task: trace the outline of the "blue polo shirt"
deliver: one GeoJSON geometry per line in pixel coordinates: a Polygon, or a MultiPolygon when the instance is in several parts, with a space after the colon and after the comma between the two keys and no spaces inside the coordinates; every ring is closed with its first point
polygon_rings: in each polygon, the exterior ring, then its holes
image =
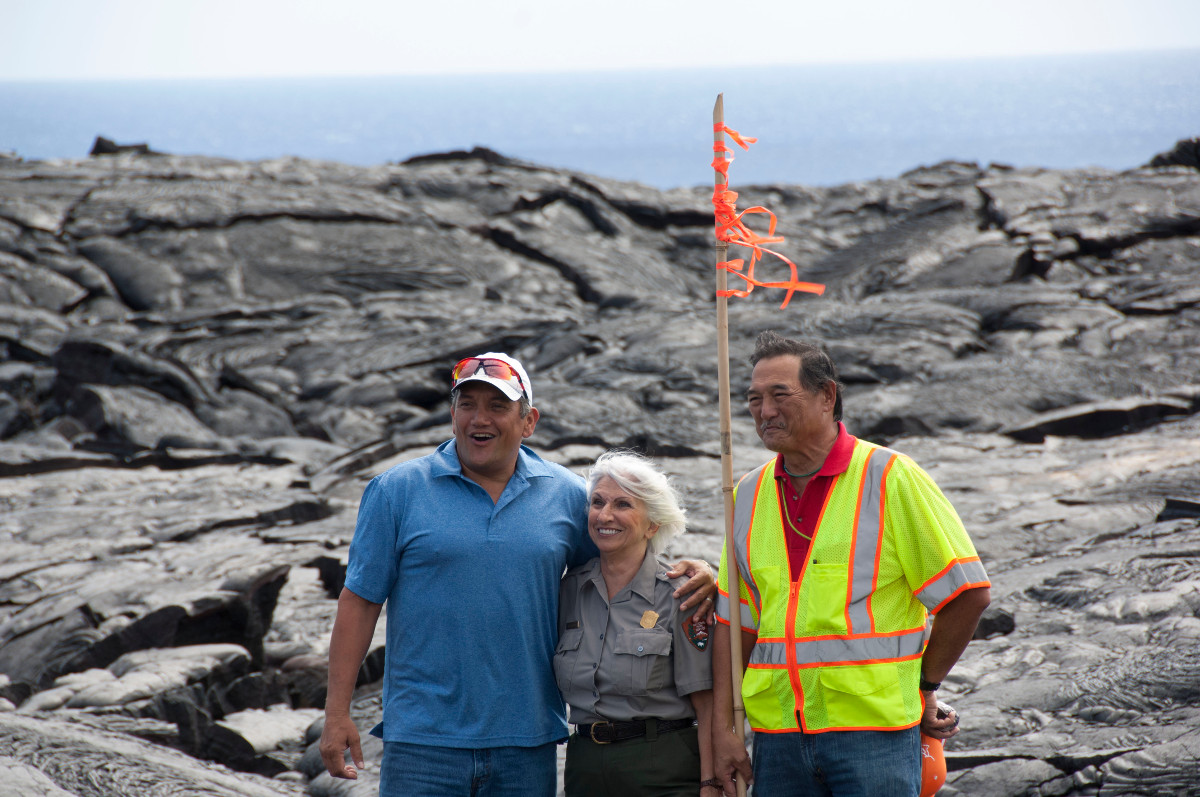
{"type": "Polygon", "coordinates": [[[361,500],[355,534],[350,547],[346,587],[369,602],[386,603],[387,618],[382,723],[372,733],[391,741],[461,748],[539,745],[564,739],[567,733],[563,703],[551,667],[556,644],[559,584],[563,571],[599,554],[586,534],[587,500],[583,479],[565,468],[545,461],[522,445],[515,473],[495,504],[483,488],[463,476],[453,439],[429,455],[397,465],[370,481],[361,500]]]}

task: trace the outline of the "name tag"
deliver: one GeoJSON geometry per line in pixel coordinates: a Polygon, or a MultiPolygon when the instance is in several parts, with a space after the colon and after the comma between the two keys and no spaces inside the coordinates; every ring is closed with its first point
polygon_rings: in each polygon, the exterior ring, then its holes
{"type": "Polygon", "coordinates": [[[571,621],[566,624],[566,629],[570,630],[571,629],[576,629],[580,627],[580,621],[571,621]]]}

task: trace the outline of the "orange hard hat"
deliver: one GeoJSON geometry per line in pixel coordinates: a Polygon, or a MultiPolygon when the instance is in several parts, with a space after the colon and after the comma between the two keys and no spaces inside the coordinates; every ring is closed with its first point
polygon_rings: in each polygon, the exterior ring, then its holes
{"type": "Polygon", "coordinates": [[[943,749],[943,744],[942,740],[932,738],[922,733],[921,737],[922,781],[920,797],[933,797],[945,783],[947,770],[943,749]]]}

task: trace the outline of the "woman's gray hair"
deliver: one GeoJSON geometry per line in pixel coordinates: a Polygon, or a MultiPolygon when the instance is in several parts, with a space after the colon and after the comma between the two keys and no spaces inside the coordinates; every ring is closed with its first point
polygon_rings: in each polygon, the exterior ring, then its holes
{"type": "Polygon", "coordinates": [[[679,495],[668,478],[651,461],[635,453],[623,451],[610,451],[601,455],[589,470],[586,479],[589,498],[601,478],[608,477],[624,492],[644,502],[649,522],[660,526],[657,532],[649,541],[650,549],[657,555],[662,553],[671,539],[684,531],[686,524],[686,514],[681,504],[679,495]]]}

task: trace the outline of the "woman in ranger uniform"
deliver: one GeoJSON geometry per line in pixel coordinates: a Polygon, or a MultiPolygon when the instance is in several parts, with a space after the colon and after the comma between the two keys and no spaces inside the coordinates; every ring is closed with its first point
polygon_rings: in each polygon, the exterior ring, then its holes
{"type": "Polygon", "coordinates": [[[719,782],[713,778],[710,733],[712,675],[706,628],[679,611],[673,584],[658,556],[670,538],[685,529],[685,515],[667,478],[643,457],[614,451],[600,456],[586,478],[589,498],[588,532],[601,556],[568,572],[560,585],[559,642],[554,661],[555,675],[577,730],[568,741],[564,787],[568,797],[683,797],[712,797],[720,793],[719,782]]]}

